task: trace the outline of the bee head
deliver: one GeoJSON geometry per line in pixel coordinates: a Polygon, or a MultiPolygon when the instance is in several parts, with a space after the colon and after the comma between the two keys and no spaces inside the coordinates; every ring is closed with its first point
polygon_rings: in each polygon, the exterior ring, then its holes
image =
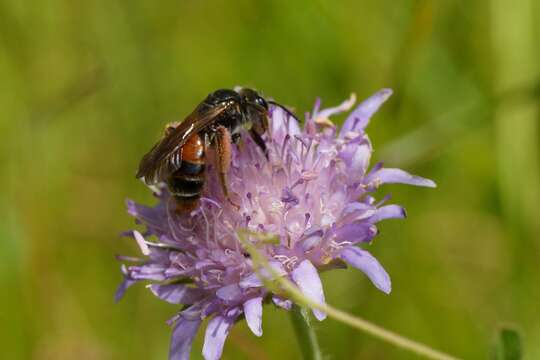
{"type": "Polygon", "coordinates": [[[247,106],[254,107],[260,111],[268,111],[268,104],[265,99],[261,96],[255,91],[247,88],[244,88],[239,91],[239,95],[241,96],[242,100],[247,106]]]}
{"type": "Polygon", "coordinates": [[[254,131],[260,134],[264,133],[268,127],[268,104],[266,100],[254,90],[246,88],[244,88],[238,91],[244,105],[246,121],[251,122],[254,131]]]}

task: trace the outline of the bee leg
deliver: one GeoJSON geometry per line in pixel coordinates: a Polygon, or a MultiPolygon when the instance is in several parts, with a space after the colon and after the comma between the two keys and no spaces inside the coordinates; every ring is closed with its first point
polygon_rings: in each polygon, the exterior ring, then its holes
{"type": "Polygon", "coordinates": [[[240,140],[242,140],[241,133],[231,134],[232,143],[236,145],[238,150],[243,152],[244,142],[240,140]]]}
{"type": "Polygon", "coordinates": [[[219,178],[223,193],[228,202],[233,206],[238,209],[240,209],[240,206],[236,204],[230,199],[227,182],[227,174],[230,168],[231,159],[232,155],[232,141],[230,132],[223,126],[219,126],[216,130],[216,149],[217,157],[216,159],[219,178]]]}
{"type": "Polygon", "coordinates": [[[236,134],[231,135],[232,142],[235,144],[239,144],[238,143],[241,138],[241,134],[240,133],[236,133],[236,134]]]}
{"type": "Polygon", "coordinates": [[[257,133],[253,128],[250,130],[250,134],[252,138],[255,142],[258,147],[262,150],[267,160],[269,159],[268,150],[264,141],[259,133],[257,133]]]}

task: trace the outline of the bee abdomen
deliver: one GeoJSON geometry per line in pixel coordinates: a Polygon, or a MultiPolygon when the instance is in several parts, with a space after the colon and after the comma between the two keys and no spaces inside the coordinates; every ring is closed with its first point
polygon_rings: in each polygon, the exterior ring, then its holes
{"type": "Polygon", "coordinates": [[[205,164],[203,163],[196,163],[188,161],[183,160],[181,165],[174,176],[180,176],[184,175],[187,179],[189,177],[196,178],[203,178],[204,173],[205,169],[205,164]]]}
{"type": "Polygon", "coordinates": [[[187,161],[183,161],[181,167],[169,178],[169,189],[174,196],[178,198],[198,198],[204,186],[205,174],[205,165],[192,163],[187,161]]]}
{"type": "Polygon", "coordinates": [[[173,179],[175,180],[171,180],[169,186],[171,191],[175,196],[180,197],[194,197],[199,196],[202,190],[204,185],[203,181],[198,182],[192,181],[185,181],[178,179],[179,180],[173,179]]]}

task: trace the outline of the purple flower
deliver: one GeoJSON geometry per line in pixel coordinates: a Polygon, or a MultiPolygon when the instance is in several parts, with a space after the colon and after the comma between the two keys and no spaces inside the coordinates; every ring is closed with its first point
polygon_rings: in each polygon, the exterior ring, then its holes
{"type": "MultiPolygon", "coordinates": [[[[378,261],[368,252],[357,246],[368,243],[377,235],[376,223],[384,219],[405,217],[405,210],[397,205],[384,205],[384,200],[377,203],[371,193],[384,183],[402,183],[421,186],[434,187],[433,181],[411,175],[399,169],[383,168],[380,163],[368,170],[372,146],[364,130],[370,118],[392,93],[384,88],[361,104],[348,116],[340,131],[329,121],[329,116],[349,110],[354,102],[354,97],[334,108],[319,110],[319,101],[312,113],[308,114],[303,128],[280,108],[271,108],[271,125],[265,139],[269,152],[269,161],[247,135],[239,148],[234,150],[229,182],[234,202],[241,206],[238,211],[225,200],[211,164],[200,207],[189,215],[179,216],[169,210],[172,199],[164,187],[155,193],[160,202],[154,207],[148,207],[128,201],[128,211],[146,228],[144,234],[134,231],[129,233],[136,241],[145,257],[133,265],[122,267],[125,278],[118,291],[117,298],[121,297],[127,287],[138,281],[145,280],[150,282],[149,288],[154,295],[168,302],[185,306],[169,322],[173,327],[169,359],[188,359],[192,341],[203,319],[211,318],[206,329],[203,351],[205,359],[219,359],[230,328],[243,315],[255,336],[262,336],[262,310],[264,302],[271,301],[277,306],[288,309],[293,305],[290,300],[273,293],[265,287],[238,238],[238,229],[277,235],[279,243],[264,243],[259,249],[276,272],[294,282],[306,296],[323,303],[324,295],[317,269],[348,264],[362,271],[377,288],[386,293],[391,291],[390,278],[378,261]]],[[[326,314],[314,308],[313,313],[317,319],[324,320],[326,314]]]]}

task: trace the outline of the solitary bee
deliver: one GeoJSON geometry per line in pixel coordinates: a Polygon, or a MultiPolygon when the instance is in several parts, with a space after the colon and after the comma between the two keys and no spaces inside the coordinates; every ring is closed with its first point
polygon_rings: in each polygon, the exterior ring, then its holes
{"type": "Polygon", "coordinates": [[[165,181],[177,204],[176,211],[180,213],[188,212],[196,208],[205,182],[205,155],[209,146],[214,147],[216,154],[216,167],[224,197],[234,206],[239,207],[230,200],[227,182],[227,174],[230,167],[232,143],[238,142],[242,128],[248,129],[250,136],[267,157],[267,149],[262,136],[268,129],[268,104],[276,105],[292,115],[286,108],[272,101],[267,101],[254,90],[245,88],[238,91],[223,89],[218,90],[208,95],[184,121],[167,125],[164,136],[141,160],[136,177],[143,179],[146,184],[151,185],[165,181]]]}

